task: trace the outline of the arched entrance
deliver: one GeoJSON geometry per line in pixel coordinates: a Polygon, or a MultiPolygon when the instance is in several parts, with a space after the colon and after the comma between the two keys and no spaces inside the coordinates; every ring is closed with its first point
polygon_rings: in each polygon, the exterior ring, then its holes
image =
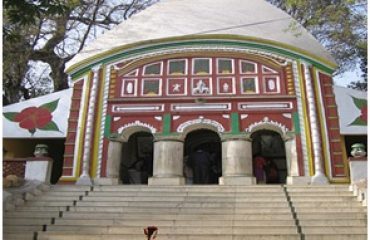
{"type": "Polygon", "coordinates": [[[120,168],[120,179],[123,184],[148,184],[148,178],[153,175],[153,134],[146,132],[136,132],[129,137],[128,141],[122,144],[122,150],[120,168]]]}
{"type": "Polygon", "coordinates": [[[219,135],[215,132],[210,130],[204,129],[200,129],[188,133],[185,139],[184,152],[184,176],[186,180],[186,184],[218,184],[218,180],[222,173],[222,164],[221,143],[219,135]]]}
{"type": "Polygon", "coordinates": [[[260,130],[255,132],[251,135],[252,141],[253,167],[254,176],[256,177],[257,183],[264,183],[279,184],[286,183],[287,171],[287,164],[286,157],[285,144],[280,134],[274,131],[268,130],[260,130]]]}

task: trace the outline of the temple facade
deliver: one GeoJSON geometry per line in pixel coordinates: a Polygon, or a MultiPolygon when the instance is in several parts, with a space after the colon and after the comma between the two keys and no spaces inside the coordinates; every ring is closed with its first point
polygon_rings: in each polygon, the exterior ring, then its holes
{"type": "MultiPolygon", "coordinates": [[[[210,175],[204,183],[226,185],[250,185],[260,183],[321,184],[349,182],[349,172],[345,145],[340,129],[337,105],[334,94],[332,74],[336,67],[335,61],[319,43],[304,29],[299,26],[294,30],[289,27],[295,22],[289,15],[262,0],[243,1],[231,0],[200,0],[178,1],[164,0],[143,11],[104,34],[89,45],[66,65],[73,87],[66,139],[61,181],[80,184],[128,184],[177,185],[194,184],[194,170],[196,163],[192,162],[192,156],[199,148],[208,153],[210,162],[207,166],[210,175]],[[259,163],[255,160],[263,158],[264,170],[268,164],[274,168],[274,180],[265,171],[262,179],[256,178],[259,163]]],[[[363,113],[361,109],[357,109],[359,124],[363,113]]]]}

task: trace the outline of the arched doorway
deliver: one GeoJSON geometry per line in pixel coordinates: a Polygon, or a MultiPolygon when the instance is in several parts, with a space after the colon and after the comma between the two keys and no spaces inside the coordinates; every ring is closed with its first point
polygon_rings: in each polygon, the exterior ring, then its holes
{"type": "Polygon", "coordinates": [[[258,183],[280,184],[286,183],[287,171],[287,166],[285,146],[284,142],[280,134],[274,131],[268,130],[260,130],[255,132],[251,135],[252,141],[253,167],[253,171],[258,183]]]}
{"type": "Polygon", "coordinates": [[[185,141],[184,150],[184,176],[186,180],[186,184],[218,184],[218,180],[222,173],[221,147],[221,143],[219,135],[215,132],[210,130],[204,129],[200,129],[191,132],[187,134],[185,141]]]}
{"type": "Polygon", "coordinates": [[[120,179],[123,184],[148,184],[148,178],[153,175],[153,134],[146,132],[136,132],[129,137],[128,141],[122,144],[122,149],[120,169],[120,179]]]}

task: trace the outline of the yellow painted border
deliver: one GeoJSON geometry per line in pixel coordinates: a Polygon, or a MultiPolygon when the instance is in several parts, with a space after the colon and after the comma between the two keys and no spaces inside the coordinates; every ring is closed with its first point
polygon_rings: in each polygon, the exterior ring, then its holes
{"type": "Polygon", "coordinates": [[[324,58],[320,57],[300,48],[295,47],[288,44],[266,39],[254,37],[237,35],[233,34],[209,34],[205,35],[189,35],[177,37],[172,37],[157,39],[140,41],[116,47],[101,53],[99,53],[74,64],[66,69],[66,73],[71,73],[79,68],[89,64],[95,61],[101,60],[113,54],[127,50],[139,47],[153,45],[163,43],[168,43],[184,41],[195,40],[226,40],[247,41],[258,44],[265,45],[273,46],[279,48],[286,49],[293,52],[303,55],[322,63],[330,68],[334,69],[338,66],[336,63],[324,58]]]}
{"type": "Polygon", "coordinates": [[[350,182],[349,179],[350,178],[341,177],[338,177],[330,179],[330,183],[341,184],[346,184],[350,182]]]}
{"type": "Polygon", "coordinates": [[[340,142],[342,150],[342,154],[344,166],[344,169],[347,177],[346,178],[349,183],[350,181],[350,177],[349,164],[347,151],[345,145],[345,141],[344,137],[346,136],[341,135],[340,138],[340,142]]]}
{"type": "Polygon", "coordinates": [[[83,157],[82,153],[84,148],[84,141],[83,141],[85,134],[84,135],[85,132],[86,118],[88,110],[88,104],[90,96],[90,87],[92,80],[92,72],[91,70],[88,74],[88,78],[86,79],[87,83],[86,82],[86,87],[85,91],[87,91],[86,95],[85,93],[86,98],[84,100],[84,104],[85,108],[83,109],[82,120],[81,125],[79,131],[84,134],[80,134],[79,144],[75,147],[78,147],[77,162],[76,172],[77,176],[74,177],[79,178],[79,175],[81,166],[81,162],[83,157]]]}
{"type": "Polygon", "coordinates": [[[101,124],[101,120],[103,104],[104,92],[104,87],[106,79],[105,78],[106,70],[106,66],[102,64],[101,75],[100,75],[102,79],[99,79],[101,82],[99,91],[98,106],[97,114],[95,115],[95,119],[97,119],[94,129],[95,134],[94,135],[93,145],[94,147],[93,152],[92,165],[90,173],[91,178],[92,177],[96,177],[96,172],[98,165],[98,161],[99,155],[98,157],[99,151],[99,147],[101,131],[100,132],[101,124]]]}
{"type": "Polygon", "coordinates": [[[74,182],[78,180],[78,177],[61,177],[59,181],[64,182],[74,182]]]}
{"type": "Polygon", "coordinates": [[[301,93],[301,97],[303,114],[305,129],[304,129],[306,137],[307,154],[308,158],[309,168],[309,172],[310,176],[314,175],[313,167],[312,150],[311,133],[309,124],[308,113],[306,105],[306,94],[305,90],[306,90],[303,79],[303,74],[301,69],[302,65],[300,61],[297,61],[298,69],[299,81],[301,93]]]}
{"type": "MultiPolygon", "coordinates": [[[[321,137],[322,147],[324,149],[322,152],[324,156],[324,160],[325,170],[326,176],[331,178],[332,177],[330,174],[329,168],[331,164],[330,165],[329,158],[330,156],[327,155],[327,153],[326,149],[328,148],[328,144],[327,133],[325,130],[324,125],[326,125],[326,119],[324,119],[323,115],[324,113],[323,104],[319,104],[317,103],[321,103],[318,98],[321,96],[321,93],[318,86],[319,82],[316,74],[318,73],[317,69],[314,67],[312,67],[312,71],[313,75],[312,77],[314,85],[316,102],[316,105],[318,109],[317,113],[318,113],[320,124],[321,137]]],[[[329,151],[330,153],[330,148],[329,151]]]]}

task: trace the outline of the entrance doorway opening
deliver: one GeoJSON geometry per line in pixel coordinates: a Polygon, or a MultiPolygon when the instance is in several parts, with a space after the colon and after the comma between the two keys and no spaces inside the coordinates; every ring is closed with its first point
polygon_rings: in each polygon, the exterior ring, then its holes
{"type": "Polygon", "coordinates": [[[120,178],[123,184],[148,184],[148,178],[153,175],[153,137],[151,133],[145,132],[137,132],[130,136],[129,140],[122,145],[122,151],[120,169],[120,178]]]}
{"type": "Polygon", "coordinates": [[[196,130],[191,132],[186,136],[184,148],[184,175],[187,184],[218,184],[218,180],[222,174],[221,147],[221,143],[219,135],[211,130],[202,129],[200,130],[196,130]]]}
{"type": "Polygon", "coordinates": [[[276,132],[268,130],[259,130],[261,131],[254,132],[251,137],[253,141],[252,142],[253,166],[253,171],[258,183],[278,184],[282,184],[286,183],[287,171],[287,165],[285,148],[285,144],[280,135],[276,132]]]}

